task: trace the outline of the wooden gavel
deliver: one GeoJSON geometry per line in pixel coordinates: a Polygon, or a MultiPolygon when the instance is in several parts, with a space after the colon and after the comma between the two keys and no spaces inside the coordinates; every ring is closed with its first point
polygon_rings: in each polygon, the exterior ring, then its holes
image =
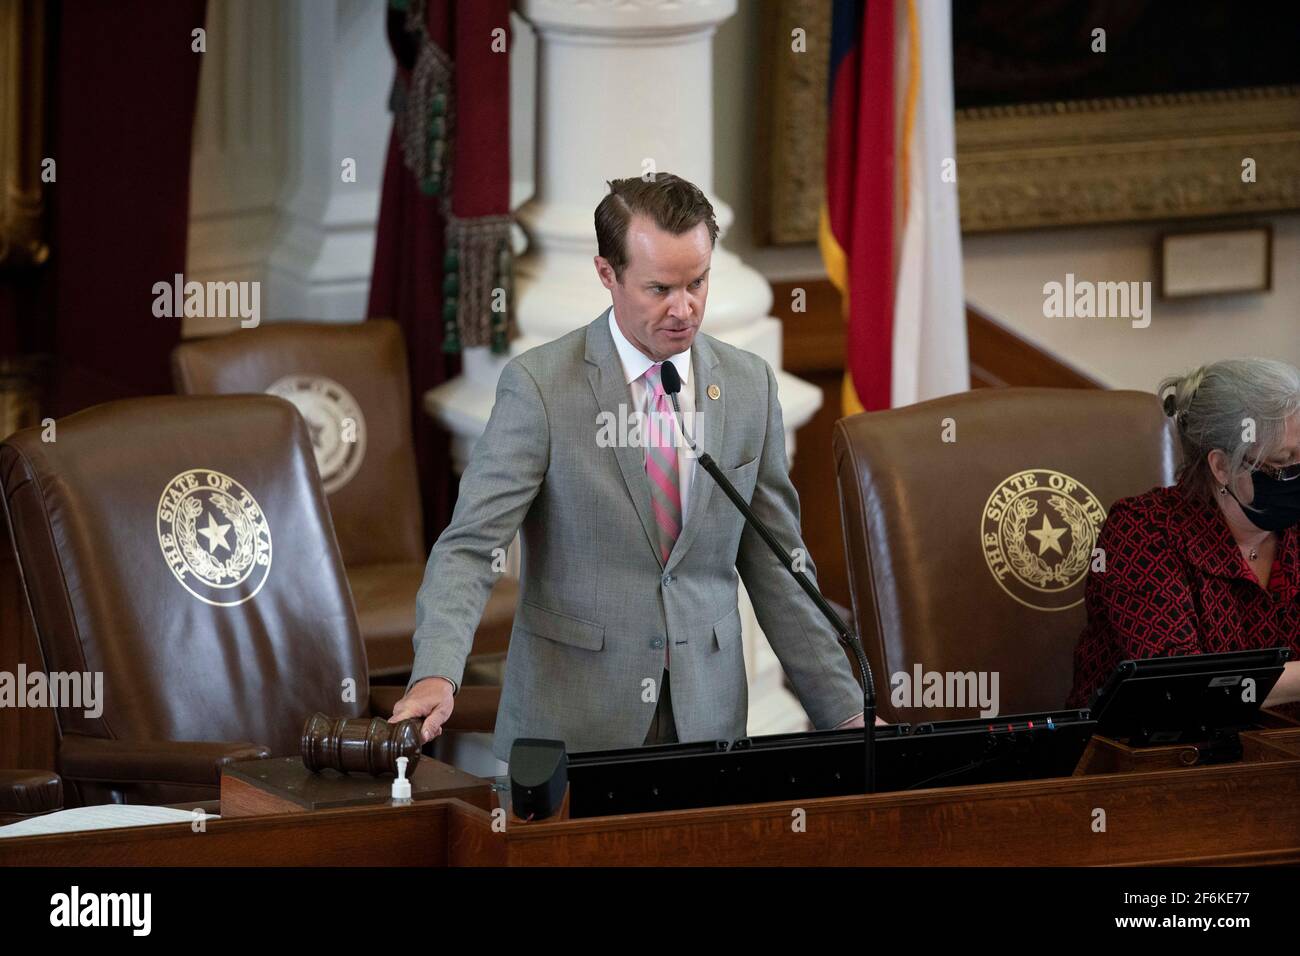
{"type": "Polygon", "coordinates": [[[374,776],[397,775],[397,757],[408,757],[407,778],[411,777],[420,756],[420,720],[410,719],[391,724],[381,717],[365,718],[331,718],[318,712],[308,718],[303,729],[301,741],[301,755],[305,767],[315,773],[328,768],[344,773],[357,772],[374,776]]]}

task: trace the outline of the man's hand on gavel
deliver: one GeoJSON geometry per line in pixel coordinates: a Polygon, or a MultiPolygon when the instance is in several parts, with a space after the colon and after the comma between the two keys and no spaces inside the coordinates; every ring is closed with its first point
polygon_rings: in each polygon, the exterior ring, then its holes
{"type": "Polygon", "coordinates": [[[443,726],[454,710],[453,684],[444,677],[430,677],[419,681],[395,704],[393,713],[388,722],[393,723],[412,718],[425,718],[422,724],[420,738],[421,746],[441,734],[443,726]]]}

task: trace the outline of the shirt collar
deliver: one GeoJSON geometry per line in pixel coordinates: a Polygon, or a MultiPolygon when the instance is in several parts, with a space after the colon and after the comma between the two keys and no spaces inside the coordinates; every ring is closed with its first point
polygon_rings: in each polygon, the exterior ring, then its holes
{"type": "MultiPolygon", "coordinates": [[[[608,320],[610,330],[624,373],[625,381],[629,384],[641,377],[655,363],[632,344],[622,332],[616,321],[613,307],[611,307],[608,320]]],[[[668,358],[676,367],[684,387],[689,384],[691,367],[691,348],[668,358]]]]}

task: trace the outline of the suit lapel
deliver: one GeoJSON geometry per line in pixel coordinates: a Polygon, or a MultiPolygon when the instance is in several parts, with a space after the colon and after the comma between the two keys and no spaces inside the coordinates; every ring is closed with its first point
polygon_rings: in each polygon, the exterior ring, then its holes
{"type": "MultiPolygon", "coordinates": [[[[618,421],[620,405],[631,411],[632,397],[608,325],[609,308],[588,327],[586,349],[587,374],[600,409],[618,421]]],[[[641,521],[649,545],[657,561],[663,565],[659,550],[656,526],[651,509],[651,495],[649,481],[645,472],[644,449],[617,442],[613,449],[633,504],[641,521]]]]}
{"type": "MultiPolygon", "coordinates": [[[[725,409],[727,393],[717,375],[718,358],[702,334],[697,334],[692,349],[692,379],[695,391],[695,406],[696,412],[692,435],[698,451],[712,454],[718,450],[725,423],[725,409]],[[720,392],[716,400],[707,397],[710,385],[719,385],[720,392]]],[[[690,498],[682,531],[669,557],[665,570],[669,570],[680,562],[695,540],[714,489],[715,481],[696,460],[690,488],[690,498]]]]}

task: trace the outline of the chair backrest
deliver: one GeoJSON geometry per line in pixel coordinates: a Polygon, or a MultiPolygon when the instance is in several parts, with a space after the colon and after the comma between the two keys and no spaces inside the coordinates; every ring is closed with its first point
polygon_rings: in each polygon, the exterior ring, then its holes
{"type": "Polygon", "coordinates": [[[851,416],[836,423],[833,442],[854,618],[874,672],[880,714],[892,723],[976,717],[980,674],[990,697],[996,672],[1000,715],[1062,708],[1071,686],[1073,650],[1087,617],[1082,603],[1085,577],[1094,560],[1095,538],[1113,501],[1174,481],[1175,449],[1171,431],[1155,396],[1140,392],[1069,389],[1008,388],[977,390],[898,409],[851,416]],[[936,674],[948,695],[937,695],[936,674]]]}
{"type": "Polygon", "coordinates": [[[359,323],[275,322],[177,346],[172,358],[174,384],[179,394],[273,393],[292,401],[306,420],[346,565],[425,560],[421,510],[410,418],[409,391],[406,352],[399,325],[386,319],[359,323]]]}
{"type": "Polygon", "coordinates": [[[242,741],[270,746],[276,755],[296,754],[304,719],[315,711],[352,717],[364,713],[368,695],[367,661],[305,425],[292,404],[272,396],[210,397],[158,396],[99,405],[56,422],[52,437],[39,427],[21,430],[0,445],[0,485],[22,577],[47,671],[103,674],[102,714],[86,716],[84,708],[63,707],[56,710],[59,732],[125,740],[242,741]],[[346,680],[355,680],[355,703],[345,701],[346,680]]]}

